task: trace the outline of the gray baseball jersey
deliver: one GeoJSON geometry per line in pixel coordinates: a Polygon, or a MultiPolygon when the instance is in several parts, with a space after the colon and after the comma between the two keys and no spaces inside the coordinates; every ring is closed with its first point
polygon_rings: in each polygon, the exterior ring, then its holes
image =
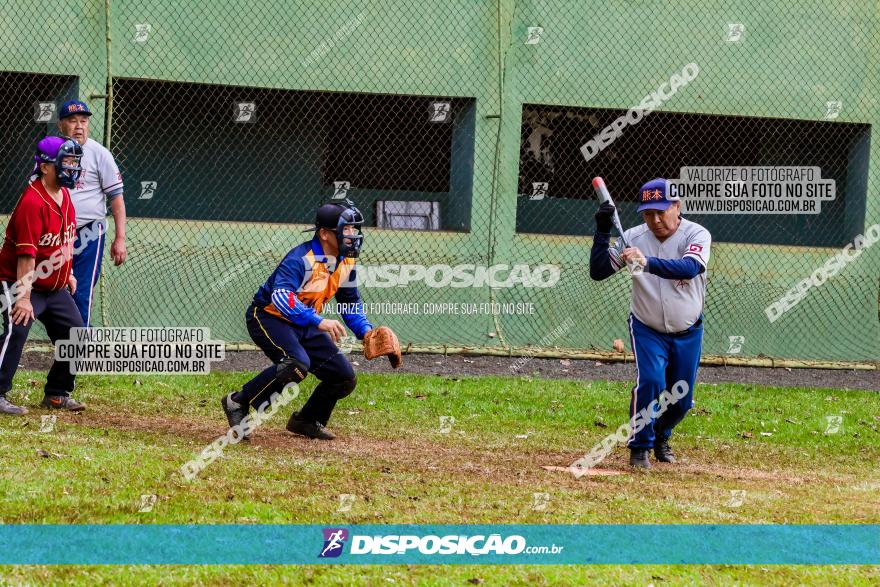
{"type": "Polygon", "coordinates": [[[105,218],[107,214],[106,200],[121,196],[123,191],[123,183],[121,175],[112,155],[103,145],[89,138],[83,148],[83,156],[81,162],[83,170],[75,187],[70,193],[76,213],[76,220],[78,228],[95,220],[105,218]]]}
{"type": "MultiPolygon", "coordinates": [[[[711,235],[703,226],[682,218],[678,230],[661,243],[644,223],[625,231],[625,238],[630,247],[638,247],[645,257],[654,257],[662,259],[681,259],[685,257],[693,257],[706,269],[694,278],[689,280],[665,279],[645,271],[633,277],[631,312],[639,321],[660,332],[673,333],[686,330],[698,320],[704,307],[711,242],[711,235]]],[[[626,265],[620,257],[623,249],[620,239],[610,250],[611,264],[617,271],[626,265]]]]}

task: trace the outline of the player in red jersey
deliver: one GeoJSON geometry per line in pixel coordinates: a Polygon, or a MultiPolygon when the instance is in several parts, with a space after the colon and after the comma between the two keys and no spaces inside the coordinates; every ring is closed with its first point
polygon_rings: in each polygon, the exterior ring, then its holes
{"type": "MultiPolygon", "coordinates": [[[[52,341],[69,338],[71,328],[84,326],[71,294],[76,288],[76,282],[72,275],[72,257],[76,228],[75,212],[68,190],[74,185],[81,171],[79,163],[84,151],[75,140],[58,137],[46,137],[39,142],[34,172],[37,176],[26,188],[10,217],[0,255],[0,307],[2,311],[3,333],[0,343],[0,413],[19,415],[27,413],[27,409],[11,404],[4,396],[10,389],[30,329],[35,319],[41,320],[52,341]]],[[[85,405],[69,397],[75,386],[75,376],[67,362],[55,361],[48,373],[43,407],[76,411],[84,410],[85,405]]]]}

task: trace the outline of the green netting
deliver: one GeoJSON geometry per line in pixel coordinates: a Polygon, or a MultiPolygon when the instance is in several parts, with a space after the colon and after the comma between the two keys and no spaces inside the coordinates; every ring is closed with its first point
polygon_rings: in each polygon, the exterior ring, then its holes
{"type": "Polygon", "coordinates": [[[285,252],[302,240],[315,207],[342,189],[366,212],[369,226],[362,263],[440,265],[549,264],[561,267],[561,280],[552,288],[431,287],[423,281],[396,288],[361,288],[366,302],[416,304],[373,317],[397,330],[404,344],[481,347],[534,347],[610,351],[613,339],[625,339],[630,276],[623,274],[601,283],[590,281],[587,265],[597,203],[589,183],[595,174],[605,177],[628,227],[638,223],[635,200],[639,185],[655,176],[677,177],[681,166],[816,166],[836,183],[838,196],[817,215],[707,215],[690,217],[710,228],[715,240],[706,308],[704,354],[799,359],[876,361],[880,354],[880,245],[869,249],[774,323],[764,310],[880,219],[880,145],[870,137],[880,118],[880,7],[868,0],[841,5],[751,0],[729,4],[686,1],[672,3],[450,0],[442,3],[341,1],[301,2],[221,0],[57,3],[38,20],[23,2],[3,0],[0,27],[0,89],[7,117],[0,134],[7,156],[0,170],[0,212],[9,214],[23,188],[35,139],[55,125],[39,119],[39,107],[76,96],[93,109],[92,137],[108,143],[124,173],[130,261],[116,269],[106,258],[97,311],[105,325],[204,325],[226,341],[247,341],[242,314],[255,290],[285,252]],[[699,66],[698,76],[587,162],[582,146],[691,62],[699,66]],[[391,228],[388,203],[417,202],[433,211],[413,221],[426,230],[391,228]],[[509,304],[498,317],[488,307],[440,311],[424,304],[490,304],[509,304]]]}

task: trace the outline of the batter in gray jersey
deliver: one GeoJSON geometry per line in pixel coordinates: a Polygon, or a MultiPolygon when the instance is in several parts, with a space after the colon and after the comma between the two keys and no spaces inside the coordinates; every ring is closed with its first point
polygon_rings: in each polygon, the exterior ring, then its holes
{"type": "Polygon", "coordinates": [[[669,195],[669,181],[657,178],[641,188],[639,212],[646,223],[626,231],[615,247],[608,247],[614,211],[613,203],[603,202],[596,215],[597,226],[590,257],[590,275],[595,280],[608,279],[626,265],[637,266],[641,271],[633,271],[631,313],[628,326],[637,371],[630,404],[632,431],[627,441],[632,466],[643,469],[651,468],[649,457],[652,448],[658,461],[674,464],[675,457],[668,442],[674,428],[692,406],[694,389],[701,352],[703,315],[711,242],[711,236],[705,228],[681,217],[679,201],[669,195]],[[623,248],[621,240],[626,240],[627,248],[623,248]]]}
{"type": "Polygon", "coordinates": [[[123,183],[121,175],[112,155],[105,147],[91,138],[87,138],[82,147],[84,153],[81,164],[83,171],[75,187],[71,192],[71,197],[76,211],[77,229],[96,220],[102,220],[108,215],[105,200],[123,196],[123,183]]]}
{"type": "MultiPolygon", "coordinates": [[[[644,271],[633,275],[631,311],[636,318],[659,332],[670,333],[685,331],[699,320],[704,306],[711,244],[711,236],[704,227],[681,217],[678,229],[661,243],[645,223],[625,231],[625,239],[630,247],[639,249],[646,259],[647,266],[644,271]],[[670,279],[654,274],[651,259],[681,259],[689,257],[695,259],[704,270],[691,279],[670,279]]],[[[626,265],[622,259],[623,248],[619,239],[617,246],[610,250],[610,260],[616,271],[626,265]]]]}

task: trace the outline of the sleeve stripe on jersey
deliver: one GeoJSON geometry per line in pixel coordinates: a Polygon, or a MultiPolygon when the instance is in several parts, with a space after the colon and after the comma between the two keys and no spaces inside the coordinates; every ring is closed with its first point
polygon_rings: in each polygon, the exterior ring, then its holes
{"type": "Polygon", "coordinates": [[[622,246],[619,240],[613,245],[608,248],[609,258],[613,269],[616,271],[620,270],[625,264],[621,257],[622,250],[618,247],[622,246]]]}
{"type": "Polygon", "coordinates": [[[106,192],[118,186],[119,186],[123,185],[123,181],[119,181],[117,182],[112,184],[108,186],[102,186],[102,190],[106,192]]]}
{"type": "Polygon", "coordinates": [[[609,252],[609,256],[612,267],[616,270],[618,270],[623,266],[622,261],[618,256],[617,252],[612,249],[609,252]]]}
{"type": "Polygon", "coordinates": [[[293,291],[285,289],[275,289],[272,294],[272,302],[279,311],[287,317],[291,319],[300,315],[308,312],[309,308],[298,299],[293,291]]]}

